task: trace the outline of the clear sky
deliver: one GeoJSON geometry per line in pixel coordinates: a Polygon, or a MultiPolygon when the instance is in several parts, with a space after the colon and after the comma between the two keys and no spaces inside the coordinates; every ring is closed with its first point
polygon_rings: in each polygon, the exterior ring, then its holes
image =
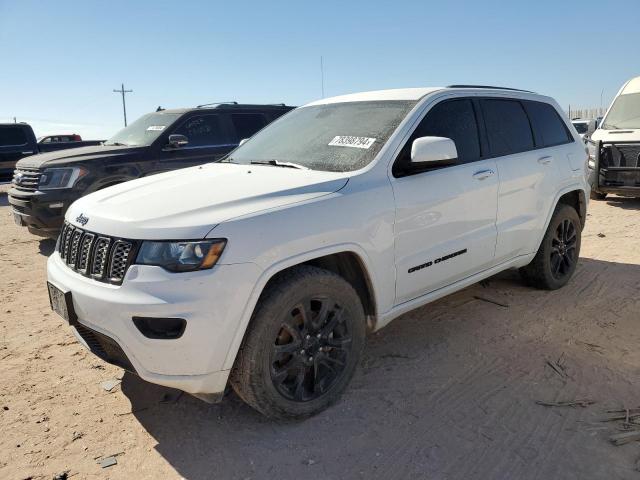
{"type": "Polygon", "coordinates": [[[457,1],[441,2],[415,1],[230,1],[98,0],[64,1],[0,0],[0,123],[14,118],[32,123],[38,134],[76,132],[88,138],[108,137],[122,126],[121,98],[111,91],[122,83],[134,91],[127,99],[129,121],[161,105],[170,108],[220,101],[302,104],[321,96],[320,55],[324,58],[325,96],[375,89],[469,83],[508,86],[537,91],[554,97],[564,106],[598,107],[603,88],[605,107],[626,79],[640,74],[640,0],[601,0],[457,1]]]}

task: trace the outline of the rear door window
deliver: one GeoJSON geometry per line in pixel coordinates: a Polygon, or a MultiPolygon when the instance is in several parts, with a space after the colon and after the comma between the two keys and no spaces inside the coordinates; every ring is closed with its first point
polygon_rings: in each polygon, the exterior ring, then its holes
{"type": "Polygon", "coordinates": [[[500,156],[513,154],[534,149],[534,144],[530,122],[522,105],[518,100],[496,99],[485,99],[481,101],[489,145],[492,156],[500,156]]]}
{"type": "Polygon", "coordinates": [[[546,103],[531,101],[526,101],[524,104],[529,117],[534,134],[536,146],[541,148],[554,146],[571,142],[573,139],[569,135],[567,128],[554,107],[546,103]]]}
{"type": "Polygon", "coordinates": [[[27,144],[27,137],[24,131],[24,129],[18,126],[7,126],[3,127],[0,127],[0,146],[19,146],[27,144]]]}
{"type": "Polygon", "coordinates": [[[186,136],[189,142],[187,147],[198,147],[224,145],[230,143],[222,126],[220,116],[216,114],[194,116],[188,119],[172,133],[186,136]]]}
{"type": "Polygon", "coordinates": [[[265,126],[267,122],[265,115],[260,113],[232,113],[230,116],[233,127],[234,127],[236,136],[234,140],[237,143],[244,139],[250,138],[254,134],[265,126]]]}

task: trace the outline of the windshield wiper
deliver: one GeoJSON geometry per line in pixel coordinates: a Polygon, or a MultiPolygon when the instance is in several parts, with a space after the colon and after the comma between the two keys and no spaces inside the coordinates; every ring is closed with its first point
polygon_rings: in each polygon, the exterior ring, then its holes
{"type": "Polygon", "coordinates": [[[297,164],[292,162],[284,162],[276,160],[267,160],[263,161],[251,161],[250,164],[269,165],[279,167],[288,168],[301,169],[308,170],[308,168],[302,165],[297,164]]]}
{"type": "Polygon", "coordinates": [[[103,145],[110,146],[129,146],[129,145],[124,143],[118,142],[114,142],[110,143],[106,143],[103,145]]]}

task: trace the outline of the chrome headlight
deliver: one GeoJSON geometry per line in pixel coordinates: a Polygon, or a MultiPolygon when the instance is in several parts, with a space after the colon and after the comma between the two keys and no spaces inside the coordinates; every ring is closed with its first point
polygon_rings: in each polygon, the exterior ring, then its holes
{"type": "Polygon", "coordinates": [[[135,264],[160,266],[171,272],[180,272],[201,270],[212,268],[217,262],[225,247],[226,243],[226,239],[211,239],[213,240],[191,241],[144,241],[136,258],[135,264]]]}
{"type": "Polygon", "coordinates": [[[596,144],[592,143],[593,142],[588,142],[586,147],[587,155],[588,155],[587,166],[590,169],[595,169],[596,146],[596,144]]]}
{"type": "Polygon", "coordinates": [[[41,190],[47,190],[71,188],[77,181],[79,179],[89,172],[83,167],[56,167],[54,168],[46,168],[43,173],[40,179],[38,188],[41,190]]]}

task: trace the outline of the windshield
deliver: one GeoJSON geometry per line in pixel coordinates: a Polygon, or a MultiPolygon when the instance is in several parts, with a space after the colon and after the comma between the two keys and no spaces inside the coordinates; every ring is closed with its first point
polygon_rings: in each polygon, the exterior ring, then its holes
{"type": "Polygon", "coordinates": [[[227,161],[240,163],[263,162],[290,162],[310,169],[336,172],[353,171],[364,167],[371,162],[411,108],[415,105],[416,101],[365,101],[311,106],[299,108],[290,112],[265,128],[232,153],[227,161]]]}
{"type": "Polygon", "coordinates": [[[164,113],[151,113],[141,117],[133,123],[118,132],[105,143],[105,145],[145,146],[149,145],[169,126],[182,114],[164,113]]]}
{"type": "Polygon", "coordinates": [[[607,115],[602,128],[607,130],[626,129],[640,129],[640,92],[638,93],[619,95],[614,102],[607,115]]]}
{"type": "Polygon", "coordinates": [[[572,123],[579,134],[583,134],[587,133],[588,129],[588,124],[583,122],[575,122],[577,123],[572,123]]]}

